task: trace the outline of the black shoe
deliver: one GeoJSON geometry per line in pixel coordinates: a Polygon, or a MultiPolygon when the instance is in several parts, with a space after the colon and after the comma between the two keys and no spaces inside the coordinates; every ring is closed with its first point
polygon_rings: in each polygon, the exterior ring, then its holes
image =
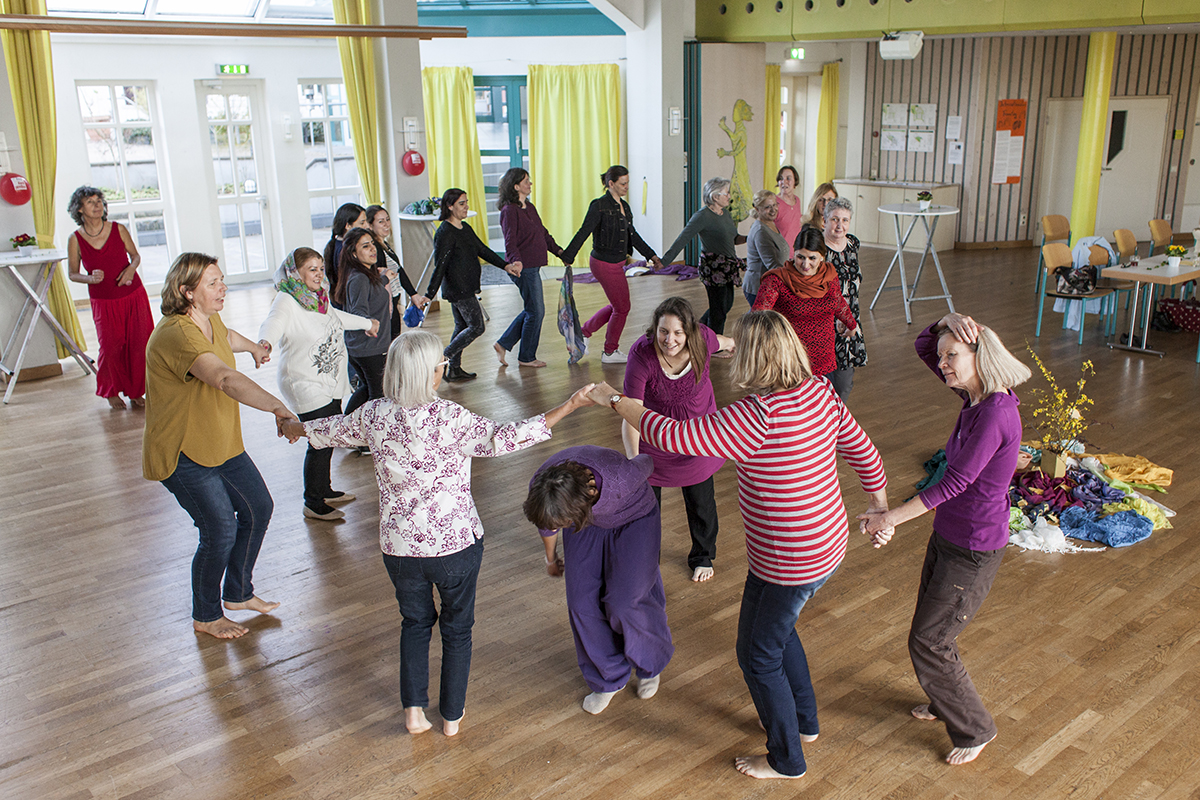
{"type": "Polygon", "coordinates": [[[460,366],[454,365],[450,365],[447,369],[444,376],[445,380],[449,382],[464,382],[476,378],[476,374],[464,371],[460,366]]]}

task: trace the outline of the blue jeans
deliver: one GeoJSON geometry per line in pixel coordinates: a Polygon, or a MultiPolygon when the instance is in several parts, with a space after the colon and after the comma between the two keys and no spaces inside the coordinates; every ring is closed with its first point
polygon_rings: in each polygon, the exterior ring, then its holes
{"type": "Polygon", "coordinates": [[[796,776],[807,772],[799,734],[814,735],[819,733],[816,702],[804,650],[795,629],[799,614],[806,603],[830,576],[808,584],[789,586],[769,583],[748,572],[740,611],[736,649],[738,661],[757,711],[767,733],[768,763],[780,774],[796,776]]]}
{"type": "Polygon", "coordinates": [[[435,557],[401,557],[383,554],[384,563],[393,584],[402,618],[400,648],[400,685],[403,708],[428,706],[428,657],[432,628],[436,622],[439,626],[442,648],[439,712],[444,720],[453,721],[463,717],[472,650],[472,632],[477,581],[483,553],[482,539],[463,550],[448,555],[435,557]],[[440,616],[434,604],[432,592],[436,586],[441,602],[440,616]]]}
{"type": "Polygon", "coordinates": [[[520,341],[518,360],[527,363],[537,360],[537,352],[545,311],[545,303],[539,267],[523,269],[520,277],[509,277],[518,288],[524,304],[524,310],[518,314],[497,342],[508,352],[520,341]]]}
{"type": "Polygon", "coordinates": [[[193,620],[200,622],[212,622],[224,616],[220,600],[236,603],[248,601],[254,596],[252,573],[273,509],[273,502],[266,485],[249,455],[244,452],[215,467],[202,467],[181,453],[175,471],[162,482],[192,519],[199,532],[199,544],[192,563],[193,620]]]}

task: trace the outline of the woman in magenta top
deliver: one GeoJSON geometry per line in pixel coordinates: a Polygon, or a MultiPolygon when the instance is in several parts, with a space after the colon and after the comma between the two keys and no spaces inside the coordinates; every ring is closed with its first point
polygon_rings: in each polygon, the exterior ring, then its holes
{"type": "Polygon", "coordinates": [[[834,319],[841,321],[849,336],[857,327],[857,322],[842,292],[835,268],[825,260],[826,249],[821,232],[807,227],[796,238],[795,260],[768,272],[763,278],[753,306],[755,310],[774,309],[789,321],[806,350],[814,376],[824,376],[837,369],[834,319]]]}
{"type": "Polygon", "coordinates": [[[122,393],[137,407],[144,407],[146,371],[146,346],[154,326],[147,294],[137,271],[141,258],[126,226],[107,220],[107,205],[100,189],[82,185],[73,193],[67,211],[80,228],[68,241],[68,274],[72,281],[88,284],[89,297],[98,338],[97,395],[106,398],[113,409],[125,409],[122,393]]]}
{"type": "MultiPolygon", "coordinates": [[[[643,403],[646,407],[672,419],[692,419],[714,413],[716,405],[709,369],[711,355],[720,350],[733,350],[734,341],[697,322],[690,304],[681,297],[669,297],[656,308],[645,336],[637,340],[630,351],[625,374],[624,394],[643,403]]],[[[688,562],[693,581],[706,581],[712,577],[718,523],[713,476],[725,461],[719,457],[692,456],[669,453],[641,440],[638,430],[627,423],[622,423],[622,434],[627,456],[632,459],[640,453],[653,457],[654,469],[648,480],[661,504],[661,487],[681,487],[692,541],[688,562]]]]}
{"type": "Polygon", "coordinates": [[[1032,377],[1029,369],[1007,351],[995,333],[967,316],[952,312],[920,333],[915,344],[919,358],[950,388],[963,398],[963,406],[946,447],[947,470],[943,479],[892,511],[860,515],[868,531],[886,543],[890,529],[936,508],[932,534],[927,547],[909,639],[909,652],[918,680],[931,701],[913,708],[912,715],[921,720],[943,720],[954,746],[946,760],[954,765],[973,761],[998,732],[959,656],[957,639],[981,607],[998,571],[1009,536],[1008,488],[1016,468],[1022,429],[1018,399],[1012,389],[1032,377]]]}

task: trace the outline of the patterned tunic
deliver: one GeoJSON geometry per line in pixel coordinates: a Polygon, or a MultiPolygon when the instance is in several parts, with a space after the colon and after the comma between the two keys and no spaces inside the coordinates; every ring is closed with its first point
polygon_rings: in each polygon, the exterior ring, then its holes
{"type": "MultiPolygon", "coordinates": [[[[844,296],[856,321],[861,321],[859,306],[859,292],[862,276],[858,262],[859,240],[853,235],[847,235],[847,244],[841,253],[828,249],[826,260],[836,268],[844,296]]],[[[841,369],[864,366],[868,360],[864,341],[860,334],[850,338],[835,337],[835,350],[837,358],[837,368],[841,369]]]]}
{"type": "Polygon", "coordinates": [[[784,282],[774,274],[768,274],[762,281],[753,308],[757,310],[764,309],[773,309],[785,317],[792,326],[807,352],[814,375],[823,376],[836,369],[835,342],[842,338],[836,334],[833,323],[835,317],[851,330],[857,329],[857,322],[851,313],[837,281],[832,282],[826,294],[819,298],[804,298],[796,296],[784,282]]]}
{"type": "Polygon", "coordinates": [[[368,402],[348,416],[335,416],[304,423],[311,443],[316,447],[338,447],[369,446],[380,491],[380,543],[383,553],[403,557],[445,556],[467,548],[483,536],[482,525],[472,497],[470,467],[472,457],[493,457],[515,452],[551,438],[544,414],[516,423],[498,424],[440,397],[425,405],[405,408],[386,398],[368,402]]]}

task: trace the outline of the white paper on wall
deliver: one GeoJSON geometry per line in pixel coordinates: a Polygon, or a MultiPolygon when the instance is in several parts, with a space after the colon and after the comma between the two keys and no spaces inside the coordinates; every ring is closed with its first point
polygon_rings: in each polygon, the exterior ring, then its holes
{"type": "Polygon", "coordinates": [[[962,116],[948,116],[945,135],[946,140],[957,140],[961,139],[962,125],[962,116]]]}
{"type": "Polygon", "coordinates": [[[907,132],[903,129],[897,130],[883,130],[881,133],[881,150],[886,151],[895,151],[902,152],[906,150],[907,142],[907,132]]]}
{"type": "Polygon", "coordinates": [[[885,103],[882,107],[882,116],[881,127],[886,128],[902,128],[907,127],[908,121],[908,106],[905,104],[885,103]]]}
{"type": "Polygon", "coordinates": [[[996,131],[991,184],[1003,184],[1008,182],[1008,158],[1011,137],[1009,131],[996,131]]]}
{"type": "Polygon", "coordinates": [[[922,152],[927,153],[934,152],[935,132],[931,130],[913,130],[909,129],[907,139],[907,148],[909,152],[922,152]]]}
{"type": "Polygon", "coordinates": [[[913,128],[933,128],[936,126],[937,104],[910,104],[908,107],[908,127],[913,128]]]}
{"type": "Polygon", "coordinates": [[[947,152],[947,165],[962,165],[964,162],[965,142],[956,141],[950,143],[947,152]]]}

